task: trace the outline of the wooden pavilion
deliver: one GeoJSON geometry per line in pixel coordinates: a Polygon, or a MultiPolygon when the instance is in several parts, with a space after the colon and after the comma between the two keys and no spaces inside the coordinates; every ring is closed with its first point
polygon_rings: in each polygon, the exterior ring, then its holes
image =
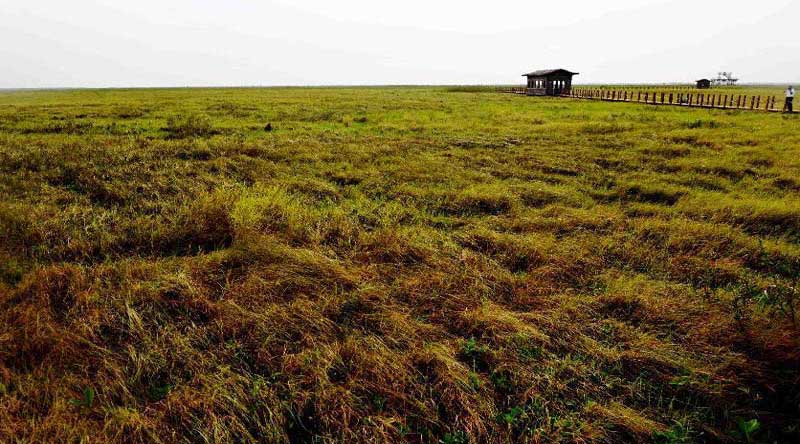
{"type": "Polygon", "coordinates": [[[543,95],[556,96],[570,93],[572,85],[572,77],[580,73],[569,71],[565,69],[547,69],[545,70],[540,70],[522,75],[527,78],[527,95],[543,95]]]}

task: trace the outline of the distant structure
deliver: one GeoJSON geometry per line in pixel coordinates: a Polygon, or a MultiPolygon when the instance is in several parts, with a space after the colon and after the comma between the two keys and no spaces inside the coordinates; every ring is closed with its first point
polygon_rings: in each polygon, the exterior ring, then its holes
{"type": "Polygon", "coordinates": [[[707,89],[711,87],[711,80],[706,78],[704,78],[696,81],[696,88],[699,89],[707,89]]]}
{"type": "Polygon", "coordinates": [[[548,96],[557,96],[570,93],[572,86],[572,76],[580,74],[564,69],[546,69],[531,72],[523,75],[527,80],[527,87],[526,91],[527,95],[548,96]]]}
{"type": "Polygon", "coordinates": [[[739,79],[734,77],[732,72],[718,72],[717,77],[711,80],[712,84],[718,86],[732,86],[736,84],[739,79]]]}

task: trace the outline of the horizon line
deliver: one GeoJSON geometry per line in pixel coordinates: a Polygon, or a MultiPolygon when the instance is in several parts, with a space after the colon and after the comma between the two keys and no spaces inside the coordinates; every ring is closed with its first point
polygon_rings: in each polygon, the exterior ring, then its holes
{"type": "MultiPolygon", "coordinates": [[[[172,85],[150,86],[60,86],[30,87],[0,87],[0,92],[25,91],[58,91],[81,90],[116,90],[139,89],[264,89],[294,88],[301,89],[305,88],[312,89],[335,88],[388,88],[393,87],[400,88],[423,87],[497,87],[520,86],[515,83],[453,83],[431,84],[394,84],[389,83],[385,84],[311,84],[305,85],[295,84],[273,85],[172,85]]],[[[573,86],[685,86],[695,85],[691,82],[644,82],[638,83],[616,82],[599,82],[573,83],[573,86]]],[[[720,85],[716,87],[759,86],[800,85],[800,81],[795,82],[787,81],[769,81],[767,82],[741,82],[734,85],[720,85]]]]}

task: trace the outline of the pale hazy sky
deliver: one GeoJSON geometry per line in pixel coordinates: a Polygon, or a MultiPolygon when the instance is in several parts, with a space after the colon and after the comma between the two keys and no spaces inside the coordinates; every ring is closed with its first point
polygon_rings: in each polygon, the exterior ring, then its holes
{"type": "Polygon", "coordinates": [[[0,0],[0,88],[29,87],[108,87],[135,86],[409,84],[455,84],[522,83],[521,73],[540,68],[561,67],[581,72],[576,82],[682,82],[730,69],[745,82],[783,82],[800,80],[800,0],[722,1],[682,0],[580,0],[542,1],[398,0],[273,0],[269,1],[151,0],[0,0]]]}

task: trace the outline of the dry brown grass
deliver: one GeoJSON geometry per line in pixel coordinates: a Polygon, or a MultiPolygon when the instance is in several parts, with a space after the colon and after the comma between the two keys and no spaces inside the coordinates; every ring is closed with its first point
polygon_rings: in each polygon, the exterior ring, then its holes
{"type": "Polygon", "coordinates": [[[796,119],[772,115],[521,97],[475,92],[452,94],[440,89],[186,90],[19,93],[0,97],[0,443],[349,443],[740,442],[739,420],[758,420],[757,441],[798,441],[798,328],[791,317],[800,263],[795,175],[800,172],[796,119]]]}

